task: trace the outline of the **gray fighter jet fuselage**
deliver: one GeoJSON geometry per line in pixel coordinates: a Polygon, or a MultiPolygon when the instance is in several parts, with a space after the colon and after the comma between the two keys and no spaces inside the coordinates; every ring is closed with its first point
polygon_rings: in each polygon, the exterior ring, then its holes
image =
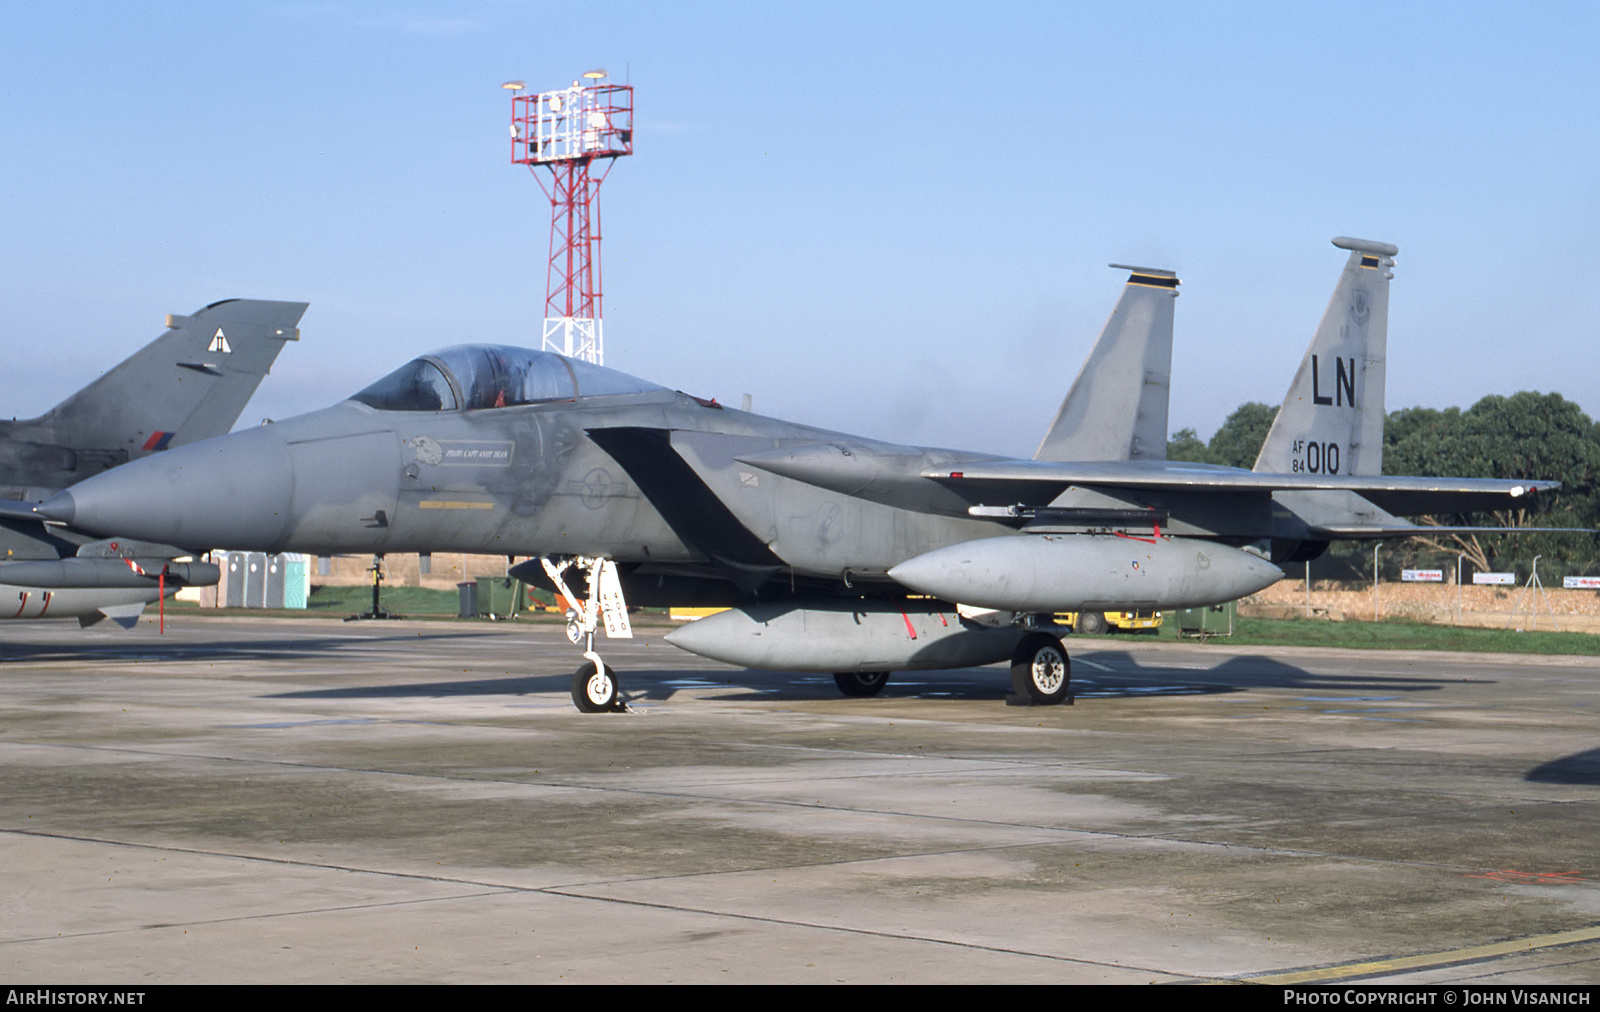
{"type": "MultiPolygon", "coordinates": [[[[1194,521],[1143,511],[1086,510],[1053,524],[983,513],[987,504],[1010,504],[1022,495],[1045,507],[1065,483],[1046,478],[1047,493],[1027,493],[1034,480],[963,481],[963,470],[1006,463],[998,456],[882,443],[730,409],[602,368],[520,348],[466,345],[417,360],[340,405],[185,449],[73,488],[42,510],[48,515],[94,531],[112,524],[137,536],[268,552],[375,553],[454,551],[605,557],[619,563],[636,604],[661,596],[681,601],[689,580],[703,585],[692,598],[729,604],[827,585],[851,596],[906,596],[889,571],[936,548],[1022,533],[1105,533],[1113,527],[1151,529],[1150,518],[1176,532],[1245,543],[1262,538],[1268,497],[1255,490],[1254,519],[1236,508],[1253,490],[1225,496],[1232,509],[1192,510],[1194,521]]],[[[1248,480],[1249,472],[1169,464],[1168,473],[1227,471],[1248,480]]],[[[1239,589],[1232,584],[1218,591],[1220,601],[1239,589]]]]}

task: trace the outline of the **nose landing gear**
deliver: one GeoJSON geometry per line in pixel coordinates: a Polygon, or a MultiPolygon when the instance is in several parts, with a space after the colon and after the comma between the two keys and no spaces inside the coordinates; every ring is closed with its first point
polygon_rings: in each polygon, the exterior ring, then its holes
{"type": "Polygon", "coordinates": [[[585,713],[628,712],[614,669],[605,663],[595,649],[595,634],[603,616],[607,638],[631,638],[633,634],[614,561],[608,559],[578,557],[559,560],[545,557],[540,560],[545,571],[565,599],[575,604],[580,600],[567,586],[564,576],[574,565],[585,572],[589,594],[582,604],[567,612],[567,636],[572,643],[583,645],[585,662],[575,673],[571,691],[573,701],[578,710],[585,713]]]}
{"type": "Polygon", "coordinates": [[[592,653],[585,655],[589,658],[575,673],[571,691],[574,704],[583,713],[596,713],[627,710],[626,704],[621,701],[619,689],[614,670],[592,653]]]}

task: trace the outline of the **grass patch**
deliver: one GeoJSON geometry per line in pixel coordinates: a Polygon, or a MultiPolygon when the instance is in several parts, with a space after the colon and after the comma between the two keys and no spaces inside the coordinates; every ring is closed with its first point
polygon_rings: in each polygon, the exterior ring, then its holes
{"type": "MultiPolygon", "coordinates": [[[[1314,646],[1359,649],[1428,650],[1557,655],[1600,655],[1600,637],[1587,633],[1543,631],[1517,632],[1513,630],[1447,626],[1401,621],[1361,622],[1334,622],[1322,620],[1269,619],[1238,617],[1233,636],[1217,640],[1228,645],[1314,646]]],[[[1176,623],[1162,627],[1161,639],[1177,640],[1176,623]]]]}
{"type": "MultiPolygon", "coordinates": [[[[429,616],[433,615],[456,616],[459,612],[459,594],[455,591],[402,586],[386,586],[382,589],[381,604],[388,611],[403,615],[429,616]]],[[[371,607],[371,586],[313,586],[308,603],[308,613],[313,614],[333,614],[342,616],[364,612],[371,607]]]]}

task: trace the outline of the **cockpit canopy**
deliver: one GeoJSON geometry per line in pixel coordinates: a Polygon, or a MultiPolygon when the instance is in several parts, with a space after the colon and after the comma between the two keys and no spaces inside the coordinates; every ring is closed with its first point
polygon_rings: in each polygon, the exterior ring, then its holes
{"type": "Polygon", "coordinates": [[[510,346],[460,345],[417,358],[357,393],[352,399],[377,409],[392,411],[456,411],[569,401],[596,396],[641,393],[662,389],[656,385],[601,366],[551,353],[510,346]]]}

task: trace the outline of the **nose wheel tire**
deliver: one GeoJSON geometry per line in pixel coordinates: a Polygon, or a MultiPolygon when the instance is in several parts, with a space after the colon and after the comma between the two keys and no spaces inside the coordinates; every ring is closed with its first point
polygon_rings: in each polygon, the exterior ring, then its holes
{"type": "Polygon", "coordinates": [[[1070,687],[1070,662],[1066,649],[1057,637],[1044,633],[1036,633],[1024,639],[1013,656],[1011,671],[1013,690],[1019,696],[1024,697],[1034,705],[1057,705],[1067,698],[1070,687]]]}
{"type": "Polygon", "coordinates": [[[843,694],[854,697],[869,697],[878,695],[883,689],[889,679],[890,673],[885,670],[875,672],[851,672],[835,673],[834,678],[838,687],[843,694]]]}
{"type": "Polygon", "coordinates": [[[573,701],[580,711],[586,713],[596,713],[616,711],[622,708],[614,669],[602,663],[597,665],[594,661],[586,661],[575,673],[571,691],[573,701]]]}

